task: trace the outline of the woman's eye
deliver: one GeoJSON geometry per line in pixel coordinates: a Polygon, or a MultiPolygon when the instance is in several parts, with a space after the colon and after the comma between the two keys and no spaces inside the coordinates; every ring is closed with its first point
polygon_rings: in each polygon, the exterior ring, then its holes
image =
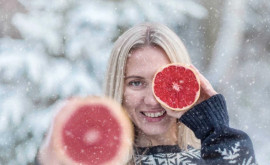
{"type": "Polygon", "coordinates": [[[139,87],[137,86],[142,86],[144,84],[140,81],[132,81],[128,83],[130,86],[139,87]]]}
{"type": "Polygon", "coordinates": [[[129,82],[128,81],[128,86],[132,88],[137,90],[138,89],[142,89],[146,86],[146,82],[145,82],[141,80],[133,80],[129,82]]]}

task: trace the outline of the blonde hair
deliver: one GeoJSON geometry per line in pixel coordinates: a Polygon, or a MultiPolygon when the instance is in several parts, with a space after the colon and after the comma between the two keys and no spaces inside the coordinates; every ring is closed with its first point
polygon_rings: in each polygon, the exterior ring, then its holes
{"type": "MultiPolygon", "coordinates": [[[[190,59],[187,51],[184,45],[178,36],[174,32],[164,25],[155,23],[145,23],[136,26],[128,30],[119,37],[115,43],[114,47],[112,50],[107,69],[107,73],[105,81],[105,86],[104,91],[106,96],[110,97],[122,104],[124,88],[124,79],[126,63],[129,54],[131,50],[145,46],[153,45],[158,46],[164,50],[172,63],[178,63],[191,64],[190,59]]],[[[200,142],[195,136],[193,132],[187,127],[183,124],[179,122],[178,138],[178,142],[179,146],[183,149],[187,149],[188,144],[189,145],[195,148],[200,148],[200,142]]]]}

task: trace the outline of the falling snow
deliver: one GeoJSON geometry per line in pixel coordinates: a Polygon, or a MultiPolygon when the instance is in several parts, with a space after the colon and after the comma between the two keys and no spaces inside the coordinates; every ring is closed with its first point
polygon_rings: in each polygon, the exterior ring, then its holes
{"type": "MultiPolygon", "coordinates": [[[[48,2],[44,0],[12,0],[0,3],[0,134],[0,164],[11,165],[24,165],[32,163],[54,113],[62,100],[77,95],[101,95],[104,75],[109,54],[115,39],[129,27],[135,24],[145,21],[160,22],[169,26],[180,36],[187,47],[194,65],[207,77],[217,90],[225,96],[227,103],[232,126],[245,131],[249,134],[253,142],[256,155],[259,165],[268,165],[270,161],[270,146],[267,142],[270,136],[270,108],[270,55],[270,3],[266,0],[241,0],[237,1],[229,0],[223,1],[224,5],[217,4],[211,1],[193,0],[189,1],[179,0],[166,1],[162,0],[152,0],[145,2],[144,0],[128,1],[82,0],[78,1],[70,0],[66,1],[60,0],[48,2]],[[10,4],[17,5],[10,10],[10,4]]],[[[96,138],[98,134],[90,134],[87,140],[91,141],[96,138]]],[[[180,86],[175,86],[176,91],[180,86]]],[[[250,161],[246,160],[246,164],[250,161]]]]}

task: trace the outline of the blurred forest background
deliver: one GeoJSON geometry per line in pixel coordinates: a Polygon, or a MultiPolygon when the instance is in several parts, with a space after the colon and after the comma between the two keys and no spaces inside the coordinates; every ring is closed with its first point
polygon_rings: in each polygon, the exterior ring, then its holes
{"type": "Polygon", "coordinates": [[[270,34],[270,0],[143,0],[56,0],[52,1],[40,0],[0,0],[0,138],[0,165],[21,165],[32,164],[35,155],[44,133],[48,127],[56,105],[62,100],[70,96],[79,95],[101,95],[103,78],[107,60],[113,44],[119,35],[131,26],[146,21],[163,23],[173,29],[180,37],[187,46],[193,62],[210,81],[219,92],[225,95],[231,121],[231,126],[246,131],[253,141],[258,163],[264,165],[270,165],[270,145],[269,141],[270,133],[270,34]]]}

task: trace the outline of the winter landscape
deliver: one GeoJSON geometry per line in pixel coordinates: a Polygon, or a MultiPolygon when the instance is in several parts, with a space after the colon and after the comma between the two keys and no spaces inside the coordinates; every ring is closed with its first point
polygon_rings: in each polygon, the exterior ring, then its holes
{"type": "Polygon", "coordinates": [[[0,0],[0,7],[0,147],[0,164],[7,165],[23,165],[32,164],[37,151],[58,104],[65,99],[72,96],[102,95],[102,86],[106,64],[113,44],[117,37],[133,25],[144,22],[160,22],[175,30],[187,47],[193,63],[209,80],[217,91],[225,96],[229,113],[231,127],[244,130],[252,139],[258,163],[264,165],[270,165],[270,145],[268,141],[270,136],[270,75],[270,0],[189,0],[147,0],[57,0],[48,2],[44,0],[0,0]]]}

